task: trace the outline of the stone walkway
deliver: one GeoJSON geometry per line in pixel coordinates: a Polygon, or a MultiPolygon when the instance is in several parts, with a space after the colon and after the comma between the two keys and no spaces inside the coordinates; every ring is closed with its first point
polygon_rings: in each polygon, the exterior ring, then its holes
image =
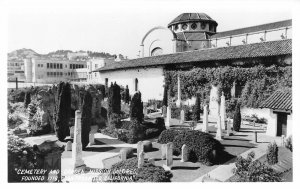
{"type": "MultiPolygon", "coordinates": [[[[256,148],[247,150],[247,151],[239,155],[245,158],[248,154],[249,153],[253,151],[255,154],[254,160],[261,158],[262,156],[266,154],[267,147],[269,143],[274,141],[279,144],[280,144],[280,138],[277,137],[277,138],[266,136],[264,132],[260,129],[247,126],[242,126],[244,127],[240,130],[241,131],[234,134],[236,135],[240,135],[243,133],[248,132],[246,133],[257,131],[258,133],[257,138],[258,144],[253,141],[250,143],[257,144],[256,148]]],[[[232,171],[235,167],[235,163],[234,162],[226,165],[221,165],[216,168],[205,175],[202,176],[195,180],[193,181],[196,182],[224,182],[226,181],[234,175],[232,171]]],[[[248,139],[253,140],[254,136],[255,135],[249,135],[244,138],[248,139]]]]}

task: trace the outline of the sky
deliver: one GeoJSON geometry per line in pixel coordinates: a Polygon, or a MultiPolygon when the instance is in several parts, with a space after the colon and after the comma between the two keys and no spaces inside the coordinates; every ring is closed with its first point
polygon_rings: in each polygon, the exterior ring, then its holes
{"type": "Polygon", "coordinates": [[[185,12],[202,12],[207,14],[219,23],[216,31],[223,31],[288,19],[293,19],[291,1],[271,1],[267,0],[259,1],[220,1],[222,0],[208,1],[203,0],[199,1],[190,0],[182,1],[169,0],[161,1],[152,0],[128,1],[111,0],[109,1],[97,1],[89,0],[81,1],[77,0],[69,1],[70,0],[60,1],[55,0],[49,1],[38,1],[34,0],[20,1],[12,0],[7,2],[7,16],[8,52],[22,48],[30,48],[41,54],[63,49],[76,51],[81,50],[86,50],[102,52],[106,52],[112,54],[122,54],[131,58],[136,58],[139,50],[141,41],[144,35],[152,28],[156,26],[166,26],[178,15],[185,12]]]}

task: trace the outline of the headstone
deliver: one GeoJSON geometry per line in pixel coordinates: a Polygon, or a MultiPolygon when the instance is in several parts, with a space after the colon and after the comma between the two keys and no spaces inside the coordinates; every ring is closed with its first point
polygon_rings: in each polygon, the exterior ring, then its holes
{"type": "Polygon", "coordinates": [[[187,145],[184,144],[182,147],[181,152],[181,162],[185,162],[188,161],[188,149],[187,145]]]}
{"type": "Polygon", "coordinates": [[[89,136],[89,146],[96,144],[95,143],[94,137],[94,133],[90,133],[89,136]]]}
{"type": "Polygon", "coordinates": [[[149,158],[148,160],[148,164],[149,163],[153,165],[155,165],[155,159],[153,158],[149,158]]]}
{"type": "Polygon", "coordinates": [[[223,91],[222,93],[220,107],[221,124],[222,129],[224,129],[225,131],[226,127],[226,103],[224,93],[223,91]]]}
{"type": "Polygon", "coordinates": [[[70,127],[70,137],[73,138],[74,138],[74,126],[70,127]]]}
{"type": "Polygon", "coordinates": [[[164,105],[162,108],[163,117],[165,118],[167,114],[167,107],[164,105]]]}
{"type": "Polygon", "coordinates": [[[181,103],[181,93],[180,80],[180,76],[178,75],[177,79],[178,77],[177,85],[178,83],[178,90],[177,88],[178,94],[177,96],[178,98],[176,102],[176,106],[179,107],[180,107],[181,103]]]}
{"type": "Polygon", "coordinates": [[[166,152],[167,144],[162,144],[161,147],[162,156],[161,157],[162,160],[166,159],[166,152]]]}
{"type": "Polygon", "coordinates": [[[167,110],[167,115],[165,121],[165,125],[166,127],[170,127],[171,115],[171,109],[168,105],[167,110]]]}
{"type": "Polygon", "coordinates": [[[173,144],[174,143],[170,142],[168,144],[167,142],[166,153],[166,166],[170,168],[170,170],[173,164],[173,144]]]}
{"type": "Polygon", "coordinates": [[[122,151],[121,149],[120,153],[121,161],[125,161],[127,158],[127,154],[125,150],[122,151]]]}
{"type": "Polygon", "coordinates": [[[144,158],[145,154],[142,150],[142,152],[138,154],[138,168],[144,167],[143,166],[144,162],[144,158]]]}
{"type": "Polygon", "coordinates": [[[147,107],[144,106],[143,109],[143,113],[145,117],[147,114],[147,107]]]}
{"type": "Polygon", "coordinates": [[[137,157],[143,150],[144,152],[143,144],[142,140],[141,142],[140,140],[137,144],[137,157]]]}
{"type": "Polygon", "coordinates": [[[75,115],[75,127],[74,131],[75,131],[74,141],[72,147],[72,157],[73,167],[74,169],[85,165],[83,160],[82,157],[82,150],[81,133],[81,114],[80,110],[76,110],[75,115]]]}
{"type": "Polygon", "coordinates": [[[185,121],[185,113],[183,109],[182,109],[180,113],[180,122],[182,125],[185,121]]]}
{"type": "Polygon", "coordinates": [[[217,120],[217,119],[219,115],[220,110],[219,109],[219,103],[218,86],[212,85],[212,87],[210,91],[210,95],[209,110],[209,115],[212,119],[217,120]]]}
{"type": "Polygon", "coordinates": [[[68,151],[72,151],[72,142],[70,141],[69,140],[66,144],[66,150],[68,151]]]}
{"type": "Polygon", "coordinates": [[[230,119],[228,117],[227,122],[227,136],[231,136],[232,134],[232,124],[230,119]]]}
{"type": "Polygon", "coordinates": [[[204,109],[203,122],[203,126],[202,131],[208,133],[209,132],[208,125],[208,110],[207,105],[204,105],[204,109]]]}
{"type": "Polygon", "coordinates": [[[157,104],[155,102],[153,106],[154,111],[157,111],[157,104]]]}
{"type": "Polygon", "coordinates": [[[218,116],[217,124],[217,128],[216,139],[218,140],[222,140],[222,135],[221,120],[221,116],[218,116]]]}

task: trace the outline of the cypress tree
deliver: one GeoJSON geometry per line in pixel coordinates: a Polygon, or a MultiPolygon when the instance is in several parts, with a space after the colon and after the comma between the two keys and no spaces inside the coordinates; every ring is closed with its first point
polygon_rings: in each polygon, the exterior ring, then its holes
{"type": "Polygon", "coordinates": [[[238,102],[236,106],[233,118],[233,127],[234,131],[238,131],[237,132],[240,130],[241,122],[241,118],[240,107],[240,103],[238,102]]]}
{"type": "Polygon", "coordinates": [[[89,135],[90,131],[92,114],[91,110],[92,104],[92,97],[88,90],[87,92],[86,90],[86,94],[85,92],[82,108],[82,114],[81,123],[82,129],[81,133],[82,147],[83,149],[88,145],[89,141],[89,135]]]}
{"type": "Polygon", "coordinates": [[[140,124],[142,122],[144,117],[143,112],[143,102],[141,100],[141,94],[142,93],[138,92],[137,93],[136,92],[132,98],[130,106],[130,116],[131,120],[132,120],[136,119],[140,124]]]}
{"type": "Polygon", "coordinates": [[[121,108],[121,100],[120,87],[115,83],[116,84],[111,84],[111,86],[109,89],[108,106],[108,112],[109,126],[112,128],[117,128],[120,126],[121,122],[120,118],[121,108]]]}
{"type": "Polygon", "coordinates": [[[196,98],[196,100],[193,113],[194,113],[193,117],[194,121],[196,121],[200,120],[200,111],[201,111],[200,107],[201,109],[200,104],[200,95],[197,95],[196,98]]]}
{"type": "Polygon", "coordinates": [[[55,129],[56,135],[60,141],[63,141],[68,134],[69,132],[69,123],[71,111],[71,91],[69,83],[67,83],[61,82],[59,85],[59,89],[58,108],[56,123],[56,127],[55,129]]]}
{"type": "Polygon", "coordinates": [[[126,85],[125,94],[125,103],[129,104],[130,98],[129,94],[129,90],[128,85],[126,85]]]}
{"type": "Polygon", "coordinates": [[[25,97],[24,103],[24,107],[27,108],[31,101],[31,97],[30,92],[26,92],[25,97]]]}
{"type": "Polygon", "coordinates": [[[166,84],[165,83],[164,88],[163,102],[163,106],[166,106],[167,108],[168,104],[168,88],[166,84]]]}

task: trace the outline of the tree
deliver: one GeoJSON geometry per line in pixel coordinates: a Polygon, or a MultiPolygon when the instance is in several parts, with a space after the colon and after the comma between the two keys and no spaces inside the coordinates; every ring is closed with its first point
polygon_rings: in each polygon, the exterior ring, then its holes
{"type": "Polygon", "coordinates": [[[200,120],[200,110],[201,112],[200,105],[200,95],[197,95],[196,98],[196,100],[193,113],[194,114],[193,117],[194,121],[196,121],[200,120]]]}
{"type": "Polygon", "coordinates": [[[81,133],[82,147],[83,149],[88,145],[89,141],[89,135],[91,127],[92,114],[91,110],[92,104],[92,97],[88,90],[87,92],[86,90],[82,107],[82,114],[81,123],[82,129],[81,133]]]}
{"type": "Polygon", "coordinates": [[[109,126],[112,128],[118,128],[121,124],[120,114],[121,112],[121,101],[120,86],[115,83],[113,85],[111,82],[111,87],[109,88],[108,105],[108,112],[109,126]]]}
{"type": "Polygon", "coordinates": [[[140,92],[136,92],[132,98],[130,106],[130,116],[131,120],[135,119],[140,123],[142,122],[144,117],[143,112],[143,102],[141,100],[141,94],[140,92]]]}
{"type": "Polygon", "coordinates": [[[27,108],[31,101],[31,97],[30,92],[26,92],[25,97],[24,103],[24,107],[27,108]]]}
{"type": "Polygon", "coordinates": [[[241,118],[240,107],[240,103],[238,102],[236,106],[233,118],[233,127],[234,131],[238,131],[237,132],[240,130],[241,122],[241,118]]]}
{"type": "Polygon", "coordinates": [[[126,85],[125,94],[125,103],[129,104],[130,98],[128,85],[126,85]]]}
{"type": "Polygon", "coordinates": [[[71,115],[71,93],[70,84],[68,83],[61,82],[59,85],[59,90],[58,109],[56,123],[56,127],[55,129],[56,135],[60,141],[63,141],[65,138],[69,133],[69,122],[71,115]]]}
{"type": "Polygon", "coordinates": [[[168,88],[166,84],[165,83],[164,88],[163,102],[163,106],[166,106],[167,108],[168,104],[168,88]]]}

